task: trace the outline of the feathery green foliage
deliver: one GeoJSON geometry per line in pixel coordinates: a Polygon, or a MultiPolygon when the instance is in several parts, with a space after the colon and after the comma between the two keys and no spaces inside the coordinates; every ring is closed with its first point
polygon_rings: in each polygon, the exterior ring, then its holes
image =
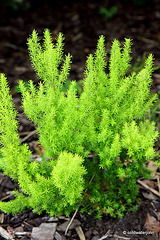
{"type": "Polygon", "coordinates": [[[2,146],[0,151],[3,157],[0,164],[5,174],[9,175],[18,182],[22,193],[15,192],[16,199],[10,202],[0,202],[0,207],[3,211],[16,213],[31,207],[35,212],[40,213],[45,210],[52,215],[68,214],[81,204],[81,211],[86,210],[90,212],[96,210],[99,216],[104,212],[113,216],[122,216],[124,212],[132,209],[133,203],[138,201],[138,189],[136,181],[139,177],[147,176],[146,161],[155,158],[154,143],[159,134],[155,129],[155,123],[148,120],[144,121],[142,119],[155,101],[158,96],[150,93],[151,79],[153,68],[153,56],[149,55],[142,70],[137,73],[128,74],[131,58],[131,39],[125,39],[122,49],[118,40],[114,40],[111,49],[109,64],[109,74],[106,74],[105,47],[105,40],[103,36],[99,38],[95,55],[90,54],[87,60],[82,92],[78,98],[76,82],[72,81],[67,91],[63,92],[63,87],[68,79],[71,61],[70,53],[63,59],[63,34],[58,35],[56,44],[53,44],[49,30],[44,31],[44,43],[40,44],[37,32],[34,30],[28,41],[29,52],[32,64],[40,80],[38,88],[30,79],[28,88],[22,80],[19,84],[24,112],[35,124],[39,133],[39,142],[45,151],[45,159],[40,162],[30,161],[31,153],[26,143],[21,146],[17,130],[16,110],[13,106],[5,76],[1,73],[0,82],[0,128],[1,134],[0,139],[2,146]]]}

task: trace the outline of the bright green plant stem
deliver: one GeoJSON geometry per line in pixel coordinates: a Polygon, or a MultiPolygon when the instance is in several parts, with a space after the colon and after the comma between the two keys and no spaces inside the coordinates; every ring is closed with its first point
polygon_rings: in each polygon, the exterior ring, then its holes
{"type": "Polygon", "coordinates": [[[6,212],[18,213],[26,208],[31,208],[36,212],[40,213],[44,210],[52,215],[69,214],[81,203],[81,211],[85,210],[89,211],[96,210],[99,217],[103,211],[115,217],[117,214],[120,218],[125,211],[129,211],[133,206],[133,202],[137,201],[138,191],[136,181],[139,177],[146,176],[147,172],[145,162],[155,157],[154,144],[159,134],[155,129],[155,123],[148,120],[142,120],[145,115],[156,99],[156,95],[150,93],[151,79],[153,68],[153,56],[149,55],[142,70],[137,73],[128,74],[131,58],[131,39],[125,39],[122,49],[119,41],[115,40],[112,44],[109,63],[109,73],[106,75],[105,47],[103,35],[99,38],[95,55],[90,54],[87,60],[83,85],[83,90],[78,98],[77,93],[77,86],[73,80],[65,93],[62,88],[68,79],[71,61],[70,53],[63,59],[63,34],[58,35],[56,44],[53,44],[49,30],[45,30],[43,43],[41,45],[35,29],[28,41],[29,52],[32,64],[40,80],[38,88],[34,85],[33,81],[29,81],[29,87],[21,80],[19,84],[24,111],[30,120],[34,122],[39,134],[39,141],[45,152],[45,157],[40,163],[30,160],[31,153],[27,144],[20,145],[17,129],[16,111],[13,105],[5,76],[1,73],[0,82],[0,128],[1,134],[0,138],[2,146],[1,150],[2,158],[0,164],[5,174],[10,176],[20,184],[21,192],[15,191],[16,199],[10,202],[0,202],[0,208],[6,212]]]}

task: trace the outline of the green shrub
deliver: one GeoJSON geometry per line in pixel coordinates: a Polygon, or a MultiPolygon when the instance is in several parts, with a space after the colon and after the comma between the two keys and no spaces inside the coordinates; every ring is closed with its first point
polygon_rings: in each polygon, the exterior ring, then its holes
{"type": "Polygon", "coordinates": [[[19,86],[22,96],[22,102],[25,114],[34,122],[39,134],[39,141],[45,152],[45,157],[40,163],[30,160],[31,152],[26,144],[20,144],[19,137],[17,130],[18,124],[16,118],[17,113],[12,103],[12,99],[5,76],[1,73],[0,82],[0,129],[1,133],[0,138],[2,146],[0,151],[3,157],[0,162],[4,172],[18,182],[21,190],[15,192],[16,199],[8,202],[0,202],[0,208],[5,212],[17,213],[27,208],[32,208],[35,212],[40,213],[45,210],[51,215],[69,214],[81,204],[81,210],[91,212],[95,210],[99,216],[105,212],[113,216],[122,216],[124,212],[133,209],[134,203],[138,201],[138,188],[136,182],[137,178],[148,175],[145,165],[146,161],[151,159],[156,155],[153,147],[159,133],[155,129],[155,122],[141,120],[158,97],[154,94],[150,94],[151,76],[153,69],[153,56],[149,55],[142,70],[138,73],[127,74],[131,59],[131,39],[125,39],[122,49],[118,40],[113,41],[110,55],[109,66],[109,74],[105,72],[106,66],[104,36],[99,38],[95,55],[90,54],[87,60],[83,85],[83,90],[78,98],[77,93],[77,87],[76,82],[72,81],[66,93],[62,90],[68,78],[71,60],[70,53],[63,59],[63,36],[59,33],[56,44],[53,44],[49,30],[45,30],[43,43],[41,45],[35,29],[28,41],[29,52],[32,64],[40,80],[39,87],[35,87],[33,82],[29,81],[29,87],[21,80],[19,86]]]}

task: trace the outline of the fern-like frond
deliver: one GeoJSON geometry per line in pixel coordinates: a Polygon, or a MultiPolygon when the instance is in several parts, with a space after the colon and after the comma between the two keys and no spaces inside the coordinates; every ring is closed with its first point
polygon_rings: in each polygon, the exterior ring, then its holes
{"type": "Polygon", "coordinates": [[[17,130],[18,126],[18,121],[16,120],[17,116],[17,112],[13,106],[12,99],[6,78],[3,73],[0,76],[0,90],[1,88],[0,95],[0,133],[1,131],[0,139],[1,147],[0,151],[2,156],[0,165],[5,173],[5,174],[10,175],[13,179],[17,179],[19,161],[28,161],[31,154],[26,145],[20,146],[20,142],[18,132],[17,130]]]}
{"type": "Polygon", "coordinates": [[[82,196],[81,195],[84,188],[84,183],[83,176],[86,172],[85,169],[82,164],[84,160],[80,157],[77,155],[74,156],[70,153],[66,153],[64,152],[60,154],[57,164],[54,168],[52,174],[52,178],[54,179],[54,183],[56,186],[60,191],[60,193],[66,201],[70,204],[74,204],[76,200],[81,198],[82,196]]]}

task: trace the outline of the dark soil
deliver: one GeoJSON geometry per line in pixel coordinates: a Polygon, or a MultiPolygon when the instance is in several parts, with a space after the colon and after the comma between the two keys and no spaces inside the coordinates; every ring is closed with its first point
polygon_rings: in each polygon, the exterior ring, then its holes
{"type": "MultiPolygon", "coordinates": [[[[31,5],[30,9],[26,11],[20,10],[16,12],[2,8],[0,16],[0,72],[5,73],[11,86],[15,104],[20,113],[19,117],[20,123],[19,131],[21,138],[25,137],[30,131],[34,130],[34,126],[21,114],[22,110],[20,106],[20,97],[14,89],[19,79],[27,80],[32,79],[36,82],[38,82],[29,60],[26,42],[33,29],[37,30],[41,37],[45,28],[49,28],[53,36],[53,41],[59,31],[65,35],[65,52],[73,54],[70,79],[79,80],[83,78],[83,72],[87,55],[94,52],[99,35],[103,34],[106,38],[106,51],[109,52],[112,40],[116,38],[122,42],[125,38],[133,38],[132,56],[134,65],[138,57],[143,61],[143,54],[153,53],[155,57],[155,66],[160,66],[160,3],[157,1],[148,1],[145,5],[139,6],[134,5],[132,1],[86,1],[82,0],[78,1],[67,1],[59,0],[51,5],[47,1],[43,1],[37,6],[31,5]],[[112,6],[118,6],[117,14],[110,19],[106,21],[105,16],[100,14],[99,10],[101,6],[108,8],[112,6]]],[[[137,212],[127,214],[121,219],[115,219],[106,215],[100,220],[96,219],[94,215],[81,214],[78,212],[75,218],[79,220],[82,229],[87,240],[97,240],[104,236],[102,239],[131,239],[150,240],[159,239],[158,234],[160,231],[160,198],[159,198],[140,186],[140,200],[137,212]],[[153,216],[155,220],[154,225],[158,223],[157,227],[149,226],[147,229],[147,216],[153,216]],[[148,235],[144,234],[150,231],[151,228],[153,233],[148,235]]],[[[14,236],[14,232],[18,227],[18,232],[26,232],[31,233],[33,227],[38,227],[42,222],[55,221],[45,214],[39,216],[28,210],[23,213],[15,216],[11,214],[6,214],[0,213],[0,226],[7,230],[14,236]]],[[[9,195],[14,188],[19,186],[1,173],[0,178],[0,200],[9,195]]],[[[75,229],[69,230],[65,237],[63,230],[56,230],[60,235],[56,239],[80,239],[75,229]]],[[[159,93],[160,89],[160,72],[158,69],[153,75],[153,82],[152,91],[159,93]]],[[[27,139],[30,148],[34,150],[37,142],[37,136],[35,134],[27,139]]],[[[31,239],[30,235],[20,236],[15,235],[15,239],[31,239]]],[[[56,220],[59,226],[66,221],[64,217],[56,220]]],[[[157,143],[157,149],[159,148],[157,143]]]]}

